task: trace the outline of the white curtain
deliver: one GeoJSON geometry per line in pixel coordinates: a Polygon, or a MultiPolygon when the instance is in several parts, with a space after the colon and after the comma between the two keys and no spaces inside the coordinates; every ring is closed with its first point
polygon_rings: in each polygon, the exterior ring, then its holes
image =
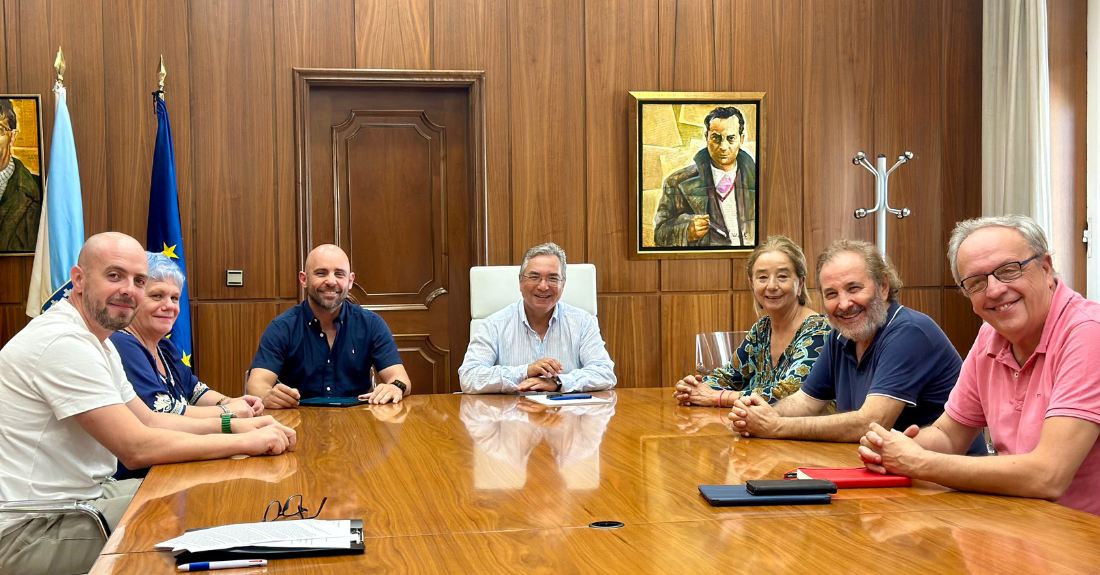
{"type": "MultiPolygon", "coordinates": [[[[1087,220],[1091,236],[1087,246],[1086,283],[1088,299],[1100,302],[1100,248],[1096,244],[1100,239],[1100,230],[1093,226],[1093,222],[1100,223],[1100,58],[1087,58],[1087,62],[1086,177],[1086,196],[1087,220]]],[[[1100,0],[1089,0],[1087,10],[1087,54],[1100,54],[1100,0]]]]}
{"type": "Polygon", "coordinates": [[[1031,216],[1052,238],[1050,142],[1050,106],[1046,0],[985,0],[983,11],[982,97],[982,215],[1021,214],[1031,216]]]}

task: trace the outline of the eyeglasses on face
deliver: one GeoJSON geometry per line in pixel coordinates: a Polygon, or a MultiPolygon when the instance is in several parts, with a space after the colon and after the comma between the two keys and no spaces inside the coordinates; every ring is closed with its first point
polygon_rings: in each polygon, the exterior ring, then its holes
{"type": "Polygon", "coordinates": [[[988,277],[992,276],[1002,283],[1010,283],[1015,281],[1022,277],[1026,265],[1040,257],[1038,254],[1026,260],[1017,262],[1008,262],[1001,265],[989,273],[972,275],[962,280],[959,285],[964,292],[970,295],[976,295],[985,291],[988,286],[988,277]]]}
{"type": "Polygon", "coordinates": [[[563,280],[560,276],[555,275],[543,276],[533,273],[531,274],[526,274],[521,277],[523,281],[537,285],[545,280],[548,286],[553,287],[559,286],[563,280]]]}
{"type": "Polygon", "coordinates": [[[312,515],[307,516],[309,510],[302,505],[303,501],[303,497],[299,493],[291,496],[282,504],[276,500],[270,502],[265,511],[263,519],[264,522],[278,520],[282,518],[288,518],[297,516],[300,519],[312,519],[317,517],[320,513],[328,497],[323,498],[316,512],[312,515]],[[274,506],[276,514],[269,519],[269,514],[274,506]]]}

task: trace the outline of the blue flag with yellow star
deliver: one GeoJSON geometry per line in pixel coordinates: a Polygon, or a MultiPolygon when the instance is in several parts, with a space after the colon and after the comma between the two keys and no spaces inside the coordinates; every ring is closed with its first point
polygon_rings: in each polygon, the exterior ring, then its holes
{"type": "MultiPolygon", "coordinates": [[[[152,93],[159,124],[153,159],[147,238],[147,251],[162,253],[170,258],[179,266],[186,278],[187,272],[179,212],[176,173],[173,141],[168,113],[160,91],[152,93]]],[[[184,363],[190,367],[192,354],[191,319],[189,304],[189,291],[186,281],[180,299],[180,312],[169,336],[170,340],[180,352],[184,363]]]]}

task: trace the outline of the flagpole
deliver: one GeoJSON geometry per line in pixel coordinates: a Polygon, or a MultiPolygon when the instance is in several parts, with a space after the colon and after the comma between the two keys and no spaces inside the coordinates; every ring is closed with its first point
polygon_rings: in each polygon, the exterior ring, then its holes
{"type": "Polygon", "coordinates": [[[34,318],[57,301],[68,296],[71,284],[69,270],[76,264],[79,252],[84,242],[83,212],[79,178],[79,167],[66,100],[66,90],[63,83],[66,67],[63,51],[59,46],[54,63],[56,78],[53,90],[55,97],[55,114],[48,169],[46,174],[38,238],[28,294],[27,315],[34,318]]]}
{"type": "Polygon", "coordinates": [[[158,73],[158,82],[159,86],[160,96],[163,101],[164,98],[164,88],[165,84],[166,70],[164,66],[164,59],[162,53],[160,57],[158,73]]]}
{"type": "Polygon", "coordinates": [[[66,67],[65,62],[61,46],[60,45],[55,59],[54,66],[57,75],[56,80],[56,85],[63,87],[63,77],[66,67]]]}
{"type": "MultiPolygon", "coordinates": [[[[152,93],[154,108],[157,115],[157,136],[154,148],[150,189],[149,215],[146,238],[147,251],[157,252],[173,260],[187,279],[187,270],[180,215],[173,142],[164,91],[166,72],[161,54],[157,77],[159,89],[152,93]]],[[[183,364],[192,368],[191,358],[193,353],[189,288],[186,279],[180,287],[179,312],[170,334],[171,342],[179,351],[183,364]]]]}

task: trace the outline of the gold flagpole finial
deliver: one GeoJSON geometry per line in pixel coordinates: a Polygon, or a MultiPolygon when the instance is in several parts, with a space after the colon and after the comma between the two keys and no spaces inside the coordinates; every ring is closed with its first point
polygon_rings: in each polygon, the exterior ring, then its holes
{"type": "Polygon", "coordinates": [[[62,50],[60,46],[59,47],[56,58],[55,57],[54,67],[57,74],[57,81],[60,85],[63,83],[63,77],[66,67],[64,58],[62,50]]]}
{"type": "Polygon", "coordinates": [[[160,55],[160,60],[159,67],[157,75],[158,78],[159,90],[163,93],[160,95],[163,100],[163,94],[165,83],[165,79],[167,74],[164,65],[164,60],[163,55],[160,55]]]}

